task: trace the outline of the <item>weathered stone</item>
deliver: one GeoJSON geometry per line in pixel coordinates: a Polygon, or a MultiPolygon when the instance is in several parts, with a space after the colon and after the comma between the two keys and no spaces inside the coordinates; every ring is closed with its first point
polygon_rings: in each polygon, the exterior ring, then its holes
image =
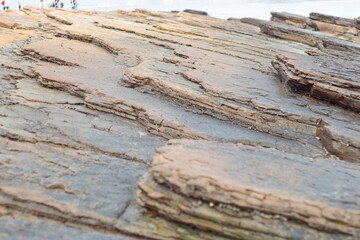
{"type": "Polygon", "coordinates": [[[311,25],[315,30],[324,32],[340,36],[347,36],[347,38],[353,40],[360,41],[359,36],[358,38],[360,30],[355,28],[341,26],[333,24],[331,24],[313,20],[312,22],[311,20],[311,25]],[[350,37],[351,35],[351,39],[350,37]]]}
{"type": "Polygon", "coordinates": [[[359,29],[356,28],[355,20],[350,19],[346,19],[328,15],[324,15],[315,13],[310,14],[310,18],[292,14],[285,13],[271,12],[272,16],[271,20],[275,22],[279,22],[294,26],[303,29],[307,28],[308,29],[312,29],[316,31],[320,31],[342,37],[347,39],[356,41],[360,41],[359,34],[359,29]]]}
{"type": "Polygon", "coordinates": [[[263,23],[268,21],[266,21],[254,18],[244,18],[238,19],[230,18],[227,20],[234,21],[239,21],[243,23],[250,24],[258,27],[263,23]]]}
{"type": "Polygon", "coordinates": [[[317,98],[332,102],[354,110],[358,112],[360,111],[360,82],[358,77],[360,66],[358,61],[350,61],[349,59],[341,65],[341,70],[337,64],[341,64],[341,60],[332,57],[319,55],[317,56],[310,56],[298,54],[284,54],[277,56],[276,60],[273,61],[273,65],[280,74],[282,80],[292,91],[305,93],[317,98]]]}
{"type": "Polygon", "coordinates": [[[103,234],[87,230],[79,229],[43,220],[33,219],[29,221],[25,219],[20,219],[14,218],[10,216],[5,216],[0,219],[0,238],[3,240],[26,239],[53,239],[70,240],[75,238],[78,239],[111,240],[125,240],[130,238],[126,236],[103,235],[103,234]]]}
{"type": "Polygon", "coordinates": [[[240,239],[246,238],[259,239],[352,239],[360,237],[360,210],[358,204],[359,200],[359,165],[343,162],[319,159],[315,160],[294,155],[271,149],[262,148],[243,145],[232,145],[198,141],[180,140],[169,142],[166,146],[158,149],[149,172],[138,186],[142,189],[139,193],[141,204],[160,213],[168,218],[208,231],[212,231],[231,238],[240,239]]]}
{"type": "Polygon", "coordinates": [[[334,24],[347,27],[357,27],[357,24],[356,19],[352,19],[339,17],[329,15],[318,13],[310,13],[310,18],[314,20],[316,20],[322,22],[334,24]]]}
{"type": "Polygon", "coordinates": [[[185,9],[183,12],[194,14],[199,15],[207,16],[208,14],[207,12],[203,11],[196,10],[190,9],[185,9]]]}
{"type": "MultiPolygon", "coordinates": [[[[165,144],[168,139],[192,138],[194,146],[204,144],[203,139],[212,143],[217,154],[233,159],[222,145],[240,149],[245,145],[256,150],[248,155],[255,160],[261,152],[276,152],[282,156],[313,161],[322,161],[324,169],[330,169],[341,160],[359,162],[359,114],[339,106],[340,100],[334,104],[288,91],[281,83],[271,61],[279,55],[308,54],[317,59],[328,57],[340,69],[335,78],[344,81],[352,74],[346,72],[343,62],[349,61],[350,66],[357,66],[359,45],[328,34],[310,31],[299,34],[298,38],[314,34],[318,37],[318,49],[311,46],[275,38],[260,32],[259,28],[237,21],[229,21],[188,13],[166,13],[143,10],[105,12],[44,9],[26,7],[20,11],[8,11],[0,14],[0,40],[0,220],[7,226],[29,224],[33,229],[32,236],[54,236],[41,233],[41,226],[53,227],[53,222],[64,239],[71,238],[72,234],[103,239],[142,238],[157,239],[225,239],[249,235],[261,238],[276,238],[266,226],[267,221],[276,226],[261,209],[249,221],[240,219],[244,225],[267,230],[262,233],[231,227],[232,235],[222,236],[223,228],[229,233],[227,226],[206,220],[202,222],[218,232],[199,231],[192,222],[198,227],[199,215],[181,215],[177,223],[163,217],[159,212],[139,207],[135,193],[140,177],[148,171],[154,150],[165,144]]],[[[320,227],[308,226],[310,236],[343,236],[343,230],[325,233],[321,222],[320,227]]],[[[301,236],[300,232],[275,229],[285,236],[301,236]]],[[[216,202],[209,202],[208,213],[220,218],[224,216],[210,210],[216,206],[216,202]]],[[[145,187],[159,188],[150,178],[145,187]]],[[[338,210],[348,219],[346,208],[339,205],[338,210]]],[[[255,197],[246,201],[252,204],[258,204],[260,200],[255,197]]],[[[337,68],[324,68],[325,77],[337,68]]],[[[287,197],[291,190],[291,184],[282,190],[287,197]]],[[[353,193],[351,187],[342,189],[344,195],[353,193]]],[[[255,25],[268,24],[268,21],[253,21],[255,25]]],[[[172,205],[165,211],[176,212],[176,206],[172,205]]],[[[357,167],[356,163],[343,163],[350,168],[357,167]]],[[[303,197],[316,195],[309,190],[303,197]]],[[[335,219],[330,227],[339,228],[335,219]]],[[[357,172],[352,172],[355,180],[359,180],[357,172]]],[[[223,211],[230,214],[235,210],[231,208],[223,211]]],[[[186,203],[192,199],[185,197],[182,202],[186,203]]],[[[289,215],[297,213],[292,207],[289,215]]],[[[261,173],[258,178],[270,177],[261,173]]],[[[9,232],[6,237],[15,233],[9,232]]]]}
{"type": "Polygon", "coordinates": [[[306,29],[302,29],[298,28],[282,23],[271,22],[267,22],[260,25],[261,31],[267,34],[284,39],[300,42],[311,46],[315,46],[321,49],[324,48],[333,49],[343,51],[351,52],[356,54],[360,53],[360,48],[359,44],[358,44],[340,39],[328,34],[321,32],[317,32],[306,29]]]}
{"type": "Polygon", "coordinates": [[[309,19],[309,18],[299,15],[283,12],[271,12],[272,18],[271,16],[271,21],[279,22],[283,22],[294,26],[300,28],[305,28],[309,25],[307,23],[309,19]]]}

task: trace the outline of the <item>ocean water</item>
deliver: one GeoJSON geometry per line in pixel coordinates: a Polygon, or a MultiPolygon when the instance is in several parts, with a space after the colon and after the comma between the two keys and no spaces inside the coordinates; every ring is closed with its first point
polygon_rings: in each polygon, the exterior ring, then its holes
{"type": "MultiPolygon", "coordinates": [[[[138,8],[159,11],[183,10],[188,8],[193,9],[206,11],[212,16],[225,19],[231,17],[251,17],[268,20],[270,17],[270,11],[281,11],[293,13],[306,16],[311,12],[319,12],[332,15],[353,18],[360,17],[360,0],[302,0],[298,1],[294,0],[252,0],[254,1],[246,0],[78,0],[79,4],[79,9],[94,10],[100,10],[109,11],[119,9],[132,10],[138,8]]],[[[39,6],[40,0],[10,0],[10,8],[16,8],[18,1],[24,6],[26,5],[39,6]]],[[[70,8],[70,0],[62,0],[66,8],[70,8]]],[[[50,0],[45,0],[45,2],[50,2],[50,0]]]]}

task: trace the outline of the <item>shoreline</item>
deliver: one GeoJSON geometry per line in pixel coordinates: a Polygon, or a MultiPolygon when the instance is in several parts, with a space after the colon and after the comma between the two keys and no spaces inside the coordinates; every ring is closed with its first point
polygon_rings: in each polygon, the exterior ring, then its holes
{"type": "MultiPolygon", "coordinates": [[[[358,9],[360,9],[360,0],[353,0],[331,1],[327,0],[325,1],[308,1],[284,3],[271,3],[250,2],[240,3],[210,4],[181,4],[173,3],[173,5],[161,4],[156,5],[147,3],[143,4],[136,4],[136,1],[130,1],[119,4],[88,5],[84,5],[80,0],[79,5],[79,10],[94,10],[105,11],[126,10],[131,11],[137,9],[145,9],[153,11],[166,12],[174,10],[181,11],[185,9],[193,9],[208,12],[210,16],[222,19],[226,19],[232,17],[237,18],[248,17],[257,18],[263,20],[269,20],[271,11],[286,12],[306,16],[311,12],[321,12],[325,14],[350,18],[355,18],[360,16],[358,9]]],[[[65,9],[70,9],[70,4],[66,1],[64,1],[65,9]]],[[[9,5],[13,9],[18,6],[14,2],[9,5]]],[[[22,1],[23,6],[27,5],[27,1],[22,1]]],[[[29,5],[38,7],[37,3],[29,5]]]]}

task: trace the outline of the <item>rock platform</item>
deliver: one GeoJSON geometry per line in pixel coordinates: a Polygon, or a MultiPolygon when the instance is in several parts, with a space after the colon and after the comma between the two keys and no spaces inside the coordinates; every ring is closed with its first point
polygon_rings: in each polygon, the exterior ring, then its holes
{"type": "Polygon", "coordinates": [[[144,10],[103,12],[48,9],[25,7],[20,11],[8,10],[0,13],[0,239],[225,239],[360,239],[360,143],[359,20],[313,13],[306,17],[285,13],[273,13],[272,22],[249,18],[222,20],[203,15],[184,12],[163,13],[144,10]]]}

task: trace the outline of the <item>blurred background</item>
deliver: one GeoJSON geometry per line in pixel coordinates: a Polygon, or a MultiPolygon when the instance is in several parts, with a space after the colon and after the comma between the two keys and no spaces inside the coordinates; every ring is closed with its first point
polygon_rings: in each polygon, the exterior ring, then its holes
{"type": "MultiPolygon", "coordinates": [[[[94,10],[106,10],[106,11],[118,9],[132,10],[136,8],[140,8],[159,11],[183,10],[188,8],[198,10],[206,11],[211,16],[225,19],[229,17],[253,17],[268,20],[270,17],[270,11],[287,12],[308,16],[309,12],[319,12],[327,14],[351,18],[360,17],[360,0],[309,0],[305,1],[287,0],[235,0],[78,0],[79,4],[79,9],[94,10]]],[[[23,7],[24,5],[40,6],[40,0],[10,0],[10,8],[17,8],[19,1],[23,7]]],[[[70,0],[62,0],[65,8],[71,8],[70,0]]],[[[44,0],[46,5],[52,0],[44,0]]]]}

